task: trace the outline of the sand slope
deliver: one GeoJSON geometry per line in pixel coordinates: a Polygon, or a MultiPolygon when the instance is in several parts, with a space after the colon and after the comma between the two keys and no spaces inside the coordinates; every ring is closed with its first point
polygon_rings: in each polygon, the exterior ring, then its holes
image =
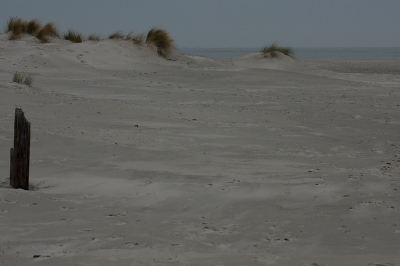
{"type": "Polygon", "coordinates": [[[151,47],[135,47],[130,42],[110,40],[77,44],[56,40],[49,44],[39,44],[31,36],[11,43],[3,33],[0,37],[0,168],[2,185],[0,189],[0,265],[400,265],[399,168],[400,164],[399,113],[400,74],[398,61],[346,61],[298,61],[287,58],[276,60],[261,59],[254,55],[228,60],[217,60],[175,54],[170,61],[159,58],[151,47]],[[14,114],[15,107],[21,107],[32,126],[31,167],[31,191],[8,189],[9,150],[12,146],[14,114]],[[28,71],[35,76],[32,87],[11,82],[15,70],[28,71]]]}

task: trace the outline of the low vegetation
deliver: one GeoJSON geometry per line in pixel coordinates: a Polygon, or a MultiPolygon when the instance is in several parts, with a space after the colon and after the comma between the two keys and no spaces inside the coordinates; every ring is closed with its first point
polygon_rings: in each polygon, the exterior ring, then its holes
{"type": "Polygon", "coordinates": [[[16,17],[11,17],[8,22],[5,30],[6,32],[10,32],[11,34],[9,38],[11,40],[15,40],[20,39],[21,35],[22,34],[27,33],[25,34],[35,35],[37,34],[42,26],[39,20],[35,19],[34,19],[30,21],[25,21],[20,18],[16,17]]]}
{"type": "Polygon", "coordinates": [[[47,23],[44,27],[39,20],[35,19],[28,21],[22,19],[17,17],[11,17],[7,23],[6,32],[10,32],[9,40],[15,40],[20,39],[22,34],[28,34],[37,37],[42,43],[46,43],[50,41],[48,37],[59,37],[59,33],[58,30],[53,22],[47,23]]]}
{"type": "Polygon", "coordinates": [[[141,34],[138,34],[132,37],[132,40],[134,44],[138,46],[142,46],[144,44],[145,40],[145,34],[143,33],[139,33],[141,34]]]}
{"type": "Polygon", "coordinates": [[[26,72],[24,72],[16,71],[13,76],[13,82],[15,82],[21,84],[25,84],[29,86],[31,86],[31,85],[33,81],[33,76],[26,72]]]}
{"type": "Polygon", "coordinates": [[[118,30],[119,31],[116,31],[108,36],[109,39],[125,39],[126,36],[124,35],[122,31],[118,30]]]}
{"type": "Polygon", "coordinates": [[[39,32],[42,27],[40,20],[34,19],[27,23],[27,29],[26,33],[34,36],[39,32]]]}
{"type": "Polygon", "coordinates": [[[68,40],[75,43],[82,43],[84,40],[84,38],[82,34],[77,32],[70,29],[67,33],[63,36],[65,40],[68,40]]]}
{"type": "Polygon", "coordinates": [[[49,36],[56,37],[60,37],[59,31],[56,26],[54,22],[50,22],[46,24],[43,28],[47,32],[49,36]]]}
{"type": "Polygon", "coordinates": [[[125,36],[125,40],[129,41],[133,40],[133,31],[131,31],[125,36]]]}
{"type": "Polygon", "coordinates": [[[13,37],[11,38],[17,39],[17,36],[19,36],[23,33],[26,33],[27,29],[27,22],[19,18],[15,17],[11,17],[7,23],[6,29],[5,30],[6,32],[10,32],[11,34],[10,38],[13,37]]]}
{"type": "Polygon", "coordinates": [[[147,33],[146,43],[151,44],[152,44],[157,48],[157,52],[159,56],[166,58],[170,55],[174,48],[174,42],[167,31],[163,29],[153,28],[147,33]]]}
{"type": "MultiPolygon", "coordinates": [[[[56,26],[52,21],[43,26],[39,20],[35,19],[27,21],[17,17],[11,17],[8,21],[5,30],[9,35],[9,40],[16,40],[20,39],[22,34],[26,34],[37,37],[41,43],[47,43],[51,41],[51,37],[56,38],[60,38],[60,33],[56,26]]],[[[120,30],[114,32],[109,35],[107,39],[119,39],[128,41],[132,41],[134,45],[141,46],[145,44],[152,45],[156,47],[158,55],[164,58],[168,58],[174,49],[174,41],[166,30],[157,28],[152,28],[147,34],[141,33],[134,35],[132,31],[126,35],[120,30]]],[[[62,38],[75,43],[81,43],[85,41],[85,37],[80,33],[70,29],[67,33],[63,34],[62,38]]],[[[103,39],[97,34],[92,34],[88,36],[87,40],[92,41],[99,41],[103,39]]],[[[16,79],[21,75],[18,71],[16,79]]]]}
{"type": "Polygon", "coordinates": [[[87,40],[92,41],[100,41],[102,39],[99,35],[95,34],[90,34],[87,38],[87,40]]]}
{"type": "Polygon", "coordinates": [[[260,50],[262,51],[260,51],[265,58],[276,58],[280,56],[281,54],[294,58],[294,54],[293,49],[292,49],[288,47],[281,47],[279,46],[275,43],[273,43],[273,44],[269,46],[265,46],[265,47],[260,50]]]}

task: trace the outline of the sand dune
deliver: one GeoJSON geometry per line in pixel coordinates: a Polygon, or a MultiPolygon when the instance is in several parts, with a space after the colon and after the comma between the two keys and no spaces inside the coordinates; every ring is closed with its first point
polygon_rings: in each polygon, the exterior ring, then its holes
{"type": "Polygon", "coordinates": [[[175,54],[168,60],[158,57],[155,50],[147,46],[137,47],[126,41],[108,40],[78,44],[56,39],[48,44],[39,44],[36,39],[27,36],[18,41],[10,41],[4,33],[0,38],[0,171],[2,175],[0,191],[0,265],[311,265],[399,265],[400,216],[399,212],[400,120],[399,116],[400,76],[398,61],[299,61],[291,58],[265,59],[253,54],[240,58],[221,60],[175,54]],[[31,157],[31,191],[16,190],[8,188],[9,150],[12,146],[14,114],[15,107],[21,107],[32,126],[31,157]],[[31,87],[11,82],[16,70],[30,72],[35,77],[31,87]]]}

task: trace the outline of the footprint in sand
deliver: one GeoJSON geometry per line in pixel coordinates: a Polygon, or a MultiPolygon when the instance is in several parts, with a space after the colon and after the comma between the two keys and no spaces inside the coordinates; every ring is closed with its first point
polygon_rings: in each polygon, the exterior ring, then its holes
{"type": "Polygon", "coordinates": [[[136,242],[129,242],[124,244],[126,245],[124,246],[131,248],[133,248],[139,246],[140,244],[136,242]]]}
{"type": "Polygon", "coordinates": [[[114,206],[111,204],[102,204],[100,205],[95,206],[101,208],[106,208],[114,206]]]}
{"type": "Polygon", "coordinates": [[[125,238],[125,236],[115,235],[113,236],[108,238],[108,240],[117,240],[125,238]]]}
{"type": "Polygon", "coordinates": [[[37,205],[37,203],[33,203],[31,204],[23,204],[20,206],[27,207],[33,206],[37,205]]]}
{"type": "Polygon", "coordinates": [[[86,62],[83,58],[83,54],[80,54],[75,57],[83,64],[87,64],[87,60],[86,62]]]}
{"type": "Polygon", "coordinates": [[[185,224],[185,222],[181,221],[171,220],[167,220],[169,221],[164,221],[160,223],[162,224],[166,223],[179,224],[185,224]]]}
{"type": "Polygon", "coordinates": [[[78,210],[74,207],[69,207],[63,206],[59,209],[64,210],[78,210]]]}
{"type": "Polygon", "coordinates": [[[117,213],[115,214],[109,214],[105,216],[107,217],[126,217],[126,214],[124,213],[117,213]]]}
{"type": "Polygon", "coordinates": [[[1,200],[2,202],[11,203],[18,203],[18,201],[16,200],[10,200],[5,199],[1,200]]]}

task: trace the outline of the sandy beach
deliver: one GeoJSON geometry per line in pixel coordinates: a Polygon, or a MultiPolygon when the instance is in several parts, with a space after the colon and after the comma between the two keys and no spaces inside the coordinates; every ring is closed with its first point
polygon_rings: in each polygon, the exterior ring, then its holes
{"type": "Polygon", "coordinates": [[[400,60],[296,60],[289,57],[265,59],[257,53],[233,59],[218,60],[175,53],[169,60],[159,57],[154,49],[145,45],[138,47],[127,41],[117,40],[87,41],[78,45],[58,38],[47,44],[39,44],[36,38],[27,35],[18,41],[9,41],[7,33],[0,36],[0,248],[0,265],[284,265],[321,266],[345,265],[400,266],[400,218],[399,207],[400,179],[400,60]],[[30,178],[31,191],[9,188],[10,149],[13,145],[14,109],[22,108],[32,127],[30,178]],[[14,83],[11,78],[16,71],[29,72],[34,78],[32,86],[14,83]]]}

